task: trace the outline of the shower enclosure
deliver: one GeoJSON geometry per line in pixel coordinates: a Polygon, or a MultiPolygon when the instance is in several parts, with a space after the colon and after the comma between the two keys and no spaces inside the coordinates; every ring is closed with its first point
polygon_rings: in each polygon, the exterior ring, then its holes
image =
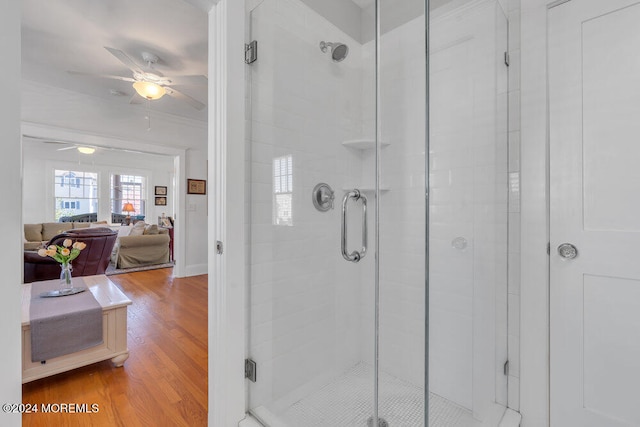
{"type": "Polygon", "coordinates": [[[247,411],[266,426],[497,426],[507,403],[505,365],[507,358],[507,71],[505,61],[508,22],[497,0],[433,1],[429,12],[425,0],[341,0],[326,8],[311,0],[258,0],[247,14],[250,33],[247,42],[247,187],[250,192],[248,211],[247,355],[247,411]]]}

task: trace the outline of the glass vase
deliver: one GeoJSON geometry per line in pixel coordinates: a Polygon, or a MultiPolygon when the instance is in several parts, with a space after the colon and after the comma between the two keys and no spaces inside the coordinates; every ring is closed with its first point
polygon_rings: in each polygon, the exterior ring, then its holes
{"type": "Polygon", "coordinates": [[[61,264],[60,287],[61,290],[70,290],[72,287],[72,266],[70,262],[61,264]]]}

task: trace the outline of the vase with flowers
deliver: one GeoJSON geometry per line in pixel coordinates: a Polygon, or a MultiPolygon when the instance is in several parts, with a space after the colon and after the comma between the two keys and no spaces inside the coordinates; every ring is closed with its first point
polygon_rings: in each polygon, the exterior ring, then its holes
{"type": "Polygon", "coordinates": [[[51,245],[46,248],[38,250],[38,254],[43,257],[50,257],[52,258],[61,264],[61,271],[60,282],[61,290],[69,290],[73,288],[71,275],[72,269],[71,261],[77,258],[81,251],[86,248],[86,244],[78,241],[74,242],[70,239],[65,239],[62,244],[62,246],[55,245],[51,245]]]}

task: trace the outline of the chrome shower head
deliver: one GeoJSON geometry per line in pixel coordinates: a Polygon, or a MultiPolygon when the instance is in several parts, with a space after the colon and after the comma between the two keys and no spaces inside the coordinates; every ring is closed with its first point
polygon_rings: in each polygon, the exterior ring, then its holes
{"type": "Polygon", "coordinates": [[[322,52],[326,53],[329,47],[331,50],[331,55],[334,62],[340,62],[346,58],[348,54],[349,50],[348,46],[345,44],[337,42],[329,42],[321,41],[319,46],[322,52]]]}

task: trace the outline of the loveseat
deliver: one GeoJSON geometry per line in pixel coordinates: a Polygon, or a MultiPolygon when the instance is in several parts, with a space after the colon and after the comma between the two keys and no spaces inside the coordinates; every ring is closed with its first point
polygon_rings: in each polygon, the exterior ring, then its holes
{"type": "Polygon", "coordinates": [[[116,265],[116,268],[129,268],[168,263],[170,259],[170,253],[169,246],[170,238],[168,230],[154,225],[149,225],[141,221],[132,226],[124,226],[120,227],[117,241],[112,253],[111,259],[112,263],[116,265]]]}
{"type": "MultiPolygon", "coordinates": [[[[72,262],[74,276],[82,276],[104,274],[109,263],[110,255],[116,241],[117,233],[109,228],[89,228],[85,227],[64,232],[56,235],[46,245],[61,245],[65,239],[70,239],[74,242],[82,242],[87,245],[72,262]]],[[[29,283],[37,281],[56,279],[60,277],[60,264],[52,258],[39,256],[36,251],[24,251],[24,282],[29,283]]]]}
{"type": "Polygon", "coordinates": [[[98,223],[80,222],[56,222],[48,223],[24,224],[24,250],[36,250],[44,245],[55,236],[73,229],[77,229],[95,227],[106,226],[106,221],[98,223]]]}

